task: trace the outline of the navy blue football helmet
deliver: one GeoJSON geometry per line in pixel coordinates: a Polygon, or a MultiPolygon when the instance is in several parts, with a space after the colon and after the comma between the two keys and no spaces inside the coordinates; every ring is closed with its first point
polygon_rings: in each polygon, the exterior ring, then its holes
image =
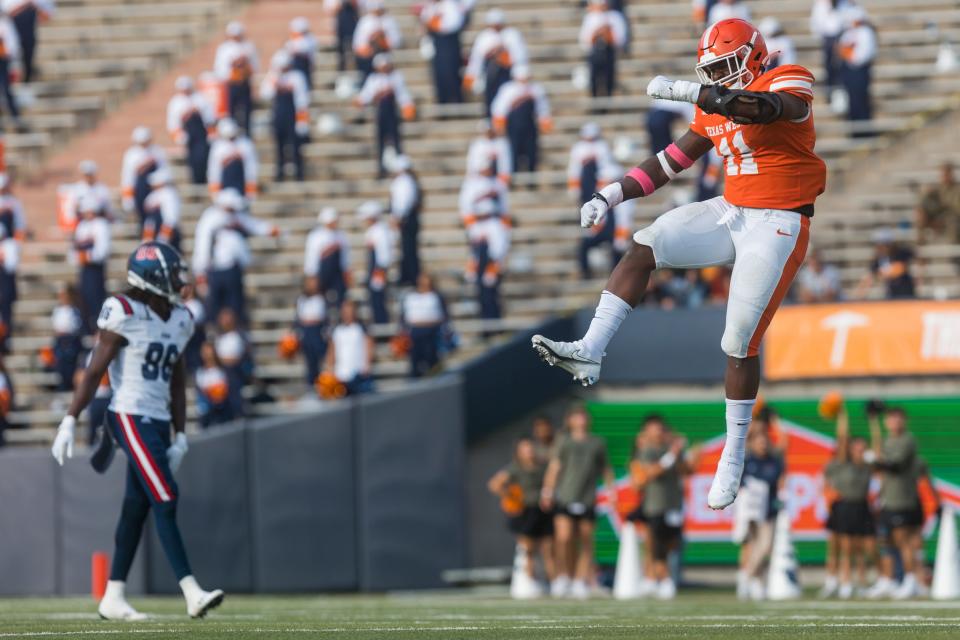
{"type": "Polygon", "coordinates": [[[180,302],[180,291],[188,282],[188,270],[179,252],[168,244],[155,241],[142,243],[130,256],[128,262],[127,282],[133,287],[162,297],[173,303],[180,302]]]}

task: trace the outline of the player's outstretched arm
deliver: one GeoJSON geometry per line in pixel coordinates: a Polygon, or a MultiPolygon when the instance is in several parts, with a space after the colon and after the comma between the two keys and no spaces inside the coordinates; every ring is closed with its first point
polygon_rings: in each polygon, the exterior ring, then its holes
{"type": "Polygon", "coordinates": [[[728,88],[722,85],[705,85],[695,82],[680,80],[671,80],[663,76],[657,76],[648,84],[647,93],[651,97],[690,103],[699,106],[705,113],[718,114],[734,122],[741,124],[767,124],[781,120],[803,121],[809,115],[810,104],[799,96],[787,92],[753,91],[728,88]]]}
{"type": "Polygon", "coordinates": [[[66,458],[72,458],[77,417],[90,403],[108,366],[127,341],[118,334],[101,329],[90,360],[73,395],[67,414],[60,423],[51,451],[54,457],[61,466],[66,458]]]}
{"type": "Polygon", "coordinates": [[[714,146],[711,140],[689,129],[685,134],[658,154],[647,159],[632,169],[621,179],[606,186],[581,208],[581,225],[586,228],[599,224],[608,211],[624,201],[649,195],[667,183],[680,172],[690,167],[698,159],[714,146]]]}
{"type": "Polygon", "coordinates": [[[705,113],[718,114],[734,122],[741,124],[767,124],[781,120],[804,120],[809,113],[810,105],[800,97],[784,92],[733,90],[720,85],[712,85],[700,88],[697,104],[705,113]]]}

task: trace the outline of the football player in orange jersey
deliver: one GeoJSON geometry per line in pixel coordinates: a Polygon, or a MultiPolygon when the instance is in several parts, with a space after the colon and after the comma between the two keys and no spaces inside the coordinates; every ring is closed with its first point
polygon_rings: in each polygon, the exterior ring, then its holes
{"type": "Polygon", "coordinates": [[[586,386],[597,382],[604,350],[626,316],[643,298],[651,271],[660,268],[693,268],[733,264],[725,329],[720,346],[729,358],[725,378],[727,435],[725,445],[708,498],[708,507],[721,510],[735,500],[742,472],[746,437],[759,385],[758,344],[803,261],[809,240],[809,226],[816,197],[824,191],[826,167],[814,151],[815,137],[812,110],[814,76],[805,68],[788,64],[766,72],[764,65],[769,55],[764,39],[753,25],[741,19],[727,19],[708,26],[699,43],[696,70],[700,83],[656,77],[646,87],[650,97],[694,103],[697,109],[689,130],[677,141],[598,192],[581,208],[581,223],[585,228],[601,223],[607,212],[625,200],[650,195],[714,147],[724,159],[726,175],[725,195],[673,209],[633,236],[633,244],[611,275],[586,335],[577,342],[558,342],[534,335],[533,347],[548,364],[561,367],[586,386]]]}

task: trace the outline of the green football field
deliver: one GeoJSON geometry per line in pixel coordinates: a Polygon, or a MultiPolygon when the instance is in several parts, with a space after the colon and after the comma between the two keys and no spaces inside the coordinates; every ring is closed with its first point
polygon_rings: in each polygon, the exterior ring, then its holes
{"type": "Polygon", "coordinates": [[[747,604],[736,602],[730,594],[699,591],[683,593],[675,602],[663,603],[654,601],[618,602],[611,600],[514,602],[503,597],[457,593],[372,596],[295,596],[289,597],[229,596],[222,607],[202,621],[187,620],[179,598],[144,598],[131,600],[135,606],[155,617],[150,622],[134,624],[110,623],[97,619],[94,605],[90,599],[0,599],[0,638],[114,638],[159,639],[332,638],[344,640],[366,638],[426,639],[533,639],[690,638],[734,638],[738,640],[804,638],[960,638],[960,604],[949,602],[821,602],[812,600],[778,603],[747,604]]]}

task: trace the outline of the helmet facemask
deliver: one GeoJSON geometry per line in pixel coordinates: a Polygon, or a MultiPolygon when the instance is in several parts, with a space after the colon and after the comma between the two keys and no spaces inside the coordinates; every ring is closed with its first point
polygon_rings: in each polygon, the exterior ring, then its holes
{"type": "Polygon", "coordinates": [[[753,49],[751,45],[743,45],[735,51],[718,56],[708,52],[703,55],[700,62],[696,66],[696,72],[702,84],[709,85],[722,85],[732,89],[742,89],[751,83],[754,79],[754,74],[746,66],[753,49]]]}

